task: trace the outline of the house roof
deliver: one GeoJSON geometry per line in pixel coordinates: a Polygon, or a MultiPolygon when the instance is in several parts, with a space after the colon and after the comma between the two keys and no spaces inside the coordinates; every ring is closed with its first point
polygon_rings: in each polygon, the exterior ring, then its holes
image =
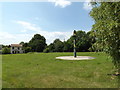
{"type": "Polygon", "coordinates": [[[11,44],[12,48],[13,46],[16,47],[22,47],[22,45],[18,44],[11,44]]]}

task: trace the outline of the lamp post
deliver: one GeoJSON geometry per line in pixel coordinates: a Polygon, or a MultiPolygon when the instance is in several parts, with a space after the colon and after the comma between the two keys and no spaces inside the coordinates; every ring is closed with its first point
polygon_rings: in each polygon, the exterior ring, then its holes
{"type": "Polygon", "coordinates": [[[75,29],[73,33],[74,41],[74,57],[76,58],[77,57],[76,52],[76,31],[75,29]]]}

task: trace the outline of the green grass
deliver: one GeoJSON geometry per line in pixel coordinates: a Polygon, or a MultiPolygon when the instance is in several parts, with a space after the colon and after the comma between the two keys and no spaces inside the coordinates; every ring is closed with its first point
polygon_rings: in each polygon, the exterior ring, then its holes
{"type": "Polygon", "coordinates": [[[33,53],[25,54],[7,55],[3,55],[2,65],[3,69],[2,75],[3,81],[2,80],[3,86],[3,88],[116,88],[117,86],[117,77],[113,76],[113,77],[106,74],[109,74],[113,72],[113,65],[111,61],[106,54],[102,53],[85,52],[81,52],[76,54],[83,56],[91,56],[96,57],[96,59],[87,61],[70,61],[60,60],[56,60],[55,57],[60,56],[73,55],[73,53],[33,53]]]}

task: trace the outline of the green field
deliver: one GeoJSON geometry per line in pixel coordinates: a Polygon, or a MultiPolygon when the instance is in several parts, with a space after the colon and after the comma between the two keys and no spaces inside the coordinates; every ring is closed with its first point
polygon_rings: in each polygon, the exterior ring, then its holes
{"type": "Polygon", "coordinates": [[[70,61],[60,60],[56,60],[55,57],[60,56],[73,55],[73,53],[37,53],[21,54],[7,55],[3,55],[2,66],[2,71],[3,69],[2,76],[2,80],[3,78],[2,84],[3,82],[3,88],[116,88],[117,86],[117,77],[108,75],[106,74],[110,74],[113,73],[114,70],[113,65],[111,61],[106,54],[102,53],[85,52],[81,52],[76,54],[83,56],[92,56],[97,58],[93,60],[79,61],[70,61]]]}

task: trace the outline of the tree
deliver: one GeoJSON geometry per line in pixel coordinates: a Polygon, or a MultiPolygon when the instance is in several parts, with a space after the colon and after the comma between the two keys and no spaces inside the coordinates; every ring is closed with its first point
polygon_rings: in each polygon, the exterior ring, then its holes
{"type": "Polygon", "coordinates": [[[63,42],[58,39],[56,39],[56,41],[55,39],[53,43],[54,47],[54,51],[57,52],[63,52],[63,46],[64,48],[63,42]]]}
{"type": "Polygon", "coordinates": [[[0,54],[2,54],[2,46],[0,46],[0,54]]]}
{"type": "Polygon", "coordinates": [[[49,52],[54,52],[54,44],[52,43],[47,47],[49,48],[49,52]]]}
{"type": "Polygon", "coordinates": [[[46,52],[63,52],[64,44],[61,40],[57,39],[55,39],[54,42],[47,46],[45,50],[43,51],[46,52]]]}
{"type": "Polygon", "coordinates": [[[90,13],[91,17],[94,19],[95,23],[93,26],[92,31],[93,32],[92,35],[96,37],[96,45],[100,46],[104,46],[102,48],[102,50],[109,54],[112,58],[112,60],[114,64],[118,70],[119,74],[120,72],[120,3],[118,2],[103,2],[99,3],[93,4],[94,7],[90,13]]]}
{"type": "Polygon", "coordinates": [[[10,48],[6,47],[5,46],[2,50],[2,54],[10,54],[10,48]]]}
{"type": "Polygon", "coordinates": [[[94,36],[91,35],[92,31],[88,31],[90,32],[87,32],[87,34],[89,38],[88,37],[89,45],[90,45],[88,50],[93,52],[97,50],[96,49],[94,46],[96,45],[94,45],[96,41],[94,36]]]}
{"type": "Polygon", "coordinates": [[[24,43],[23,46],[24,47],[28,47],[30,45],[28,43],[24,43]]]}
{"type": "Polygon", "coordinates": [[[46,53],[50,52],[49,48],[48,47],[44,49],[43,52],[46,53]]]}
{"type": "Polygon", "coordinates": [[[65,52],[71,52],[70,48],[71,46],[71,44],[66,41],[64,41],[63,44],[64,45],[63,50],[65,52]]]}
{"type": "Polygon", "coordinates": [[[23,41],[18,44],[24,45],[25,43],[23,41]]]}
{"type": "Polygon", "coordinates": [[[42,36],[39,34],[35,34],[33,38],[30,40],[28,44],[31,48],[33,52],[42,52],[46,46],[47,44],[46,43],[46,39],[42,36]]]}
{"type": "MultiPolygon", "coordinates": [[[[68,40],[63,42],[58,39],[55,39],[54,42],[47,46],[45,50],[43,51],[46,52],[73,52],[73,42],[74,38],[72,35],[68,40]]],[[[91,37],[90,34],[91,32],[86,33],[85,31],[77,31],[76,34],[77,34],[76,41],[77,42],[76,45],[78,53],[80,51],[89,51],[89,49],[95,41],[95,39],[92,35],[91,37]]]]}
{"type": "MultiPolygon", "coordinates": [[[[90,40],[89,37],[88,33],[87,35],[85,31],[79,30],[81,31],[77,31],[76,34],[76,50],[79,51],[88,51],[89,47],[90,49],[91,44],[89,40],[90,40]]],[[[70,39],[69,39],[66,41],[70,44],[70,48],[69,46],[71,52],[72,50],[73,52],[73,43],[74,37],[72,36],[71,35],[70,39]]]]}
{"type": "Polygon", "coordinates": [[[31,47],[23,47],[24,52],[26,53],[31,52],[31,47]]]}
{"type": "Polygon", "coordinates": [[[32,52],[31,51],[31,47],[27,44],[29,43],[26,43],[22,41],[23,42],[18,43],[20,44],[24,47],[22,47],[24,53],[32,52]]]}

